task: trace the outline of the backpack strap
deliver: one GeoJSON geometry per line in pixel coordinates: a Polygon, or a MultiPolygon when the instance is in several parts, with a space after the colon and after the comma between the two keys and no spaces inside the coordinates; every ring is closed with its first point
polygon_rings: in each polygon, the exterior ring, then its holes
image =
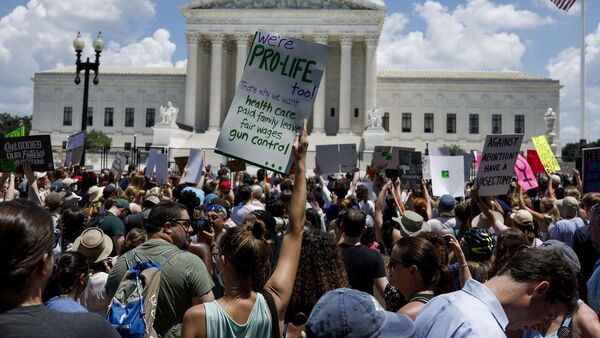
{"type": "Polygon", "coordinates": [[[276,306],[273,298],[270,292],[264,290],[260,292],[262,294],[266,301],[270,311],[272,323],[272,338],[281,338],[280,330],[279,325],[278,314],[276,306]]]}

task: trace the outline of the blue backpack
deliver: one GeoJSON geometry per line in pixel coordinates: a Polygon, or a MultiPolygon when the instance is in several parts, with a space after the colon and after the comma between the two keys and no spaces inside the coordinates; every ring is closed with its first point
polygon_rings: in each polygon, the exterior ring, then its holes
{"type": "Polygon", "coordinates": [[[120,283],[112,300],[106,317],[109,322],[119,333],[124,338],[158,338],[157,334],[153,327],[156,314],[158,296],[160,288],[160,282],[161,268],[174,256],[183,251],[174,247],[162,253],[159,257],[159,262],[153,261],[140,252],[131,250],[125,254],[125,259],[128,269],[120,283]]]}

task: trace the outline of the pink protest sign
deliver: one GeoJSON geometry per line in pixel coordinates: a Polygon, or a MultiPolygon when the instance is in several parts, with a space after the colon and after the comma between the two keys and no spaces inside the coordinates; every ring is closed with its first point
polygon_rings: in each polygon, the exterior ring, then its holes
{"type": "Polygon", "coordinates": [[[527,191],[538,187],[537,181],[532,169],[527,160],[523,156],[519,154],[517,160],[515,164],[515,172],[518,179],[520,185],[523,191],[527,191]]]}

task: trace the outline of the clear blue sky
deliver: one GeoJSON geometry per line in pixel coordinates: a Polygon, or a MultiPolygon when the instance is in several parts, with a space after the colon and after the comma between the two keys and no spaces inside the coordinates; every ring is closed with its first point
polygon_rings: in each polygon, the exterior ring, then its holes
{"type": "MultiPolygon", "coordinates": [[[[561,93],[561,142],[578,140],[579,114],[578,78],[579,72],[579,36],[580,0],[576,4],[569,13],[556,9],[550,0],[413,0],[385,0],[388,12],[378,51],[378,67],[406,69],[506,69],[527,71],[560,80],[564,87],[561,93]]],[[[106,44],[102,59],[103,65],[146,66],[184,66],[186,60],[185,21],[177,6],[187,2],[182,0],[1,0],[0,5],[0,88],[0,110],[16,114],[30,114],[32,107],[32,84],[30,79],[35,72],[72,63],[74,59],[71,43],[77,31],[81,30],[89,44],[98,30],[102,30],[106,44]]],[[[588,72],[588,104],[591,130],[600,130],[600,54],[600,5],[598,1],[587,0],[588,72]]]]}

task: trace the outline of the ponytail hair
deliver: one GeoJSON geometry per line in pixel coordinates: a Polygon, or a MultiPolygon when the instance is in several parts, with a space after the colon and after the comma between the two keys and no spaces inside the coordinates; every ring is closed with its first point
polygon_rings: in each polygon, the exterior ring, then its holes
{"type": "Polygon", "coordinates": [[[45,292],[45,298],[49,299],[55,296],[66,294],[72,291],[82,274],[87,278],[88,278],[90,270],[86,256],[78,252],[70,251],[72,252],[66,252],[61,255],[54,267],[53,273],[45,292]]]}
{"type": "MultiPolygon", "coordinates": [[[[221,254],[225,256],[229,264],[234,267],[238,275],[242,278],[251,280],[251,284],[254,291],[261,291],[270,274],[271,270],[270,258],[271,252],[264,238],[264,227],[258,226],[254,226],[250,229],[234,228],[225,232],[220,242],[221,254]]],[[[259,222],[254,225],[262,223],[259,222]]]]}

